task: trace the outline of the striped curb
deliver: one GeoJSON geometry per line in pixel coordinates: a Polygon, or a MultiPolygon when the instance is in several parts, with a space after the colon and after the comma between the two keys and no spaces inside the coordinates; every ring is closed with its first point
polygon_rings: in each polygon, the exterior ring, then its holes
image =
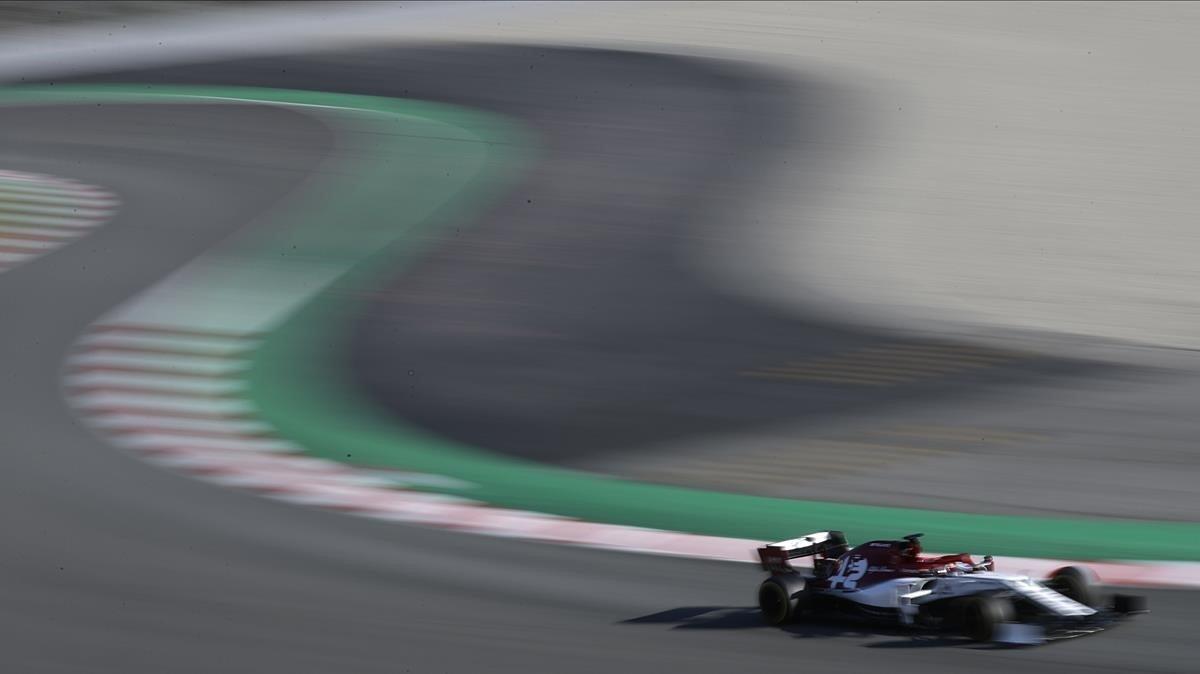
{"type": "Polygon", "coordinates": [[[83,237],[96,227],[110,220],[119,205],[119,199],[113,194],[101,188],[69,179],[43,174],[0,169],[0,273],[14,268],[83,237]]]}
{"type": "MultiPolygon", "coordinates": [[[[585,521],[543,513],[499,508],[461,497],[407,490],[404,485],[419,485],[438,476],[370,470],[308,455],[257,415],[255,404],[248,396],[244,375],[261,334],[211,331],[202,326],[101,323],[93,326],[77,343],[66,364],[65,383],[69,399],[90,426],[112,443],[154,464],[210,482],[291,503],[322,508],[380,520],[411,523],[471,533],[634,552],[723,561],[753,562],[761,541],[699,535],[585,521]]],[[[1200,563],[1088,562],[1104,582],[1115,585],[1200,587],[1200,563]]],[[[999,568],[1040,577],[1074,561],[997,556],[999,568]]]]}
{"type": "Polygon", "coordinates": [[[224,486],[237,488],[291,503],[315,506],[382,520],[408,522],[489,535],[720,560],[751,561],[752,542],[582,521],[548,514],[496,508],[464,498],[402,489],[404,483],[421,484],[438,476],[370,470],[305,455],[302,448],[275,433],[271,425],[257,416],[253,401],[247,398],[243,376],[259,335],[212,331],[198,327],[111,323],[95,324],[79,339],[66,362],[64,378],[68,399],[88,424],[111,443],[160,466],[224,486]]]}

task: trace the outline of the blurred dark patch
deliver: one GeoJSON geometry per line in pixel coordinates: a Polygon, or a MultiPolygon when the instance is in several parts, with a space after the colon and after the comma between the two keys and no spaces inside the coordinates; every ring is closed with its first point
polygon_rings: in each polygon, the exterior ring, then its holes
{"type": "Polygon", "coordinates": [[[682,607],[623,621],[622,624],[671,624],[676,629],[738,629],[759,628],[766,627],[757,608],[733,608],[714,606],[702,606],[698,607],[682,607]]]}
{"type": "Polygon", "coordinates": [[[840,152],[820,143],[834,125],[854,124],[837,111],[848,90],[824,80],[776,73],[743,63],[658,54],[524,46],[433,46],[371,49],[322,55],[263,58],[122,73],[122,81],[225,84],[302,88],[426,99],[479,108],[517,119],[539,134],[539,162],[513,192],[470,221],[443,223],[422,259],[377,284],[353,289],[346,308],[359,307],[351,339],[331,367],[346,368],[367,395],[405,419],[453,439],[528,458],[571,464],[602,454],[635,453],[647,446],[946,397],[962,398],[987,387],[1090,369],[1088,364],[1021,355],[979,368],[946,368],[934,358],[915,361],[930,375],[900,381],[881,363],[845,362],[848,355],[874,348],[954,349],[955,344],[920,342],[777,312],[716,288],[689,263],[688,247],[722,245],[754,233],[743,219],[772,161],[801,142],[814,171],[841,159],[840,152]],[[814,363],[841,378],[795,376],[796,363],[814,363]]]}
{"type": "Polygon", "coordinates": [[[868,648],[920,648],[957,646],[988,647],[972,643],[963,638],[886,625],[879,625],[850,620],[833,620],[826,622],[799,622],[777,627],[764,624],[758,609],[754,607],[693,606],[676,608],[622,621],[620,624],[642,625],[647,624],[671,625],[672,629],[729,630],[758,629],[780,631],[800,639],[844,637],[875,640],[879,637],[901,637],[893,641],[871,641],[862,645],[868,648]]]}

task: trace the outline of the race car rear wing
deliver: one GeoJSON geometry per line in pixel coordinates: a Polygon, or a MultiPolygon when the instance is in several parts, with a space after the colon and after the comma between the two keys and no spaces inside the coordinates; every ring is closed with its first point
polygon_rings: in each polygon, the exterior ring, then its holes
{"type": "Polygon", "coordinates": [[[797,538],[769,544],[757,549],[764,570],[775,572],[787,572],[792,570],[789,560],[804,557],[819,556],[826,557],[837,557],[849,549],[844,535],[841,531],[814,532],[813,533],[797,538]]]}

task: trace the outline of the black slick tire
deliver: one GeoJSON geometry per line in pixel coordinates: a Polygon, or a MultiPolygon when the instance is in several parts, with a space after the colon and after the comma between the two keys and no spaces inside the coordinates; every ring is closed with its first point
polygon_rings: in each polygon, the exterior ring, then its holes
{"type": "Polygon", "coordinates": [[[1068,598],[1090,607],[1096,606],[1098,601],[1098,594],[1093,582],[1091,574],[1086,570],[1076,566],[1071,566],[1058,569],[1051,576],[1046,586],[1068,598]]]}
{"type": "Polygon", "coordinates": [[[789,582],[773,576],[764,581],[760,586],[758,592],[758,604],[764,621],[771,625],[781,625],[796,619],[800,610],[800,599],[798,595],[803,591],[803,582],[789,582]]]}

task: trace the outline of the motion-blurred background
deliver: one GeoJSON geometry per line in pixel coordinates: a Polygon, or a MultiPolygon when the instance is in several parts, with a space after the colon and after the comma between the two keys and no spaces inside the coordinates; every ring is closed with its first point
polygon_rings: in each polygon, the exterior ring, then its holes
{"type": "Polygon", "coordinates": [[[943,670],[1032,668],[1190,671],[1188,590],[1156,593],[1152,623],[1043,651],[983,651],[855,627],[762,630],[748,608],[754,573],[739,545],[838,528],[856,540],[926,531],[926,548],[1035,559],[1148,562],[1147,573],[1194,586],[1200,513],[1195,444],[1200,378],[1197,80],[1199,7],[1191,3],[467,3],[1,2],[0,23],[0,311],[5,317],[0,449],[6,553],[0,559],[0,626],[19,637],[0,659],[12,671],[509,671],[712,670],[808,663],[943,670]]]}

